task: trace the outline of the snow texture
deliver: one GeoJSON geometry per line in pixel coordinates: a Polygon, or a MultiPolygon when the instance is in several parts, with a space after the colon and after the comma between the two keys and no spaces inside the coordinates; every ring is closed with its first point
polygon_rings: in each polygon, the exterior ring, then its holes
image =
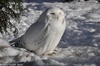
{"type": "Polygon", "coordinates": [[[19,34],[15,37],[14,38],[12,32],[10,36],[6,35],[0,35],[0,64],[1,62],[0,66],[3,65],[11,65],[9,66],[16,64],[22,66],[26,66],[45,65],[49,65],[70,66],[100,66],[100,4],[96,2],[92,2],[90,1],[88,2],[73,2],[69,3],[53,2],[54,3],[47,2],[37,3],[39,2],[34,2],[26,3],[28,2],[23,3],[24,7],[28,8],[28,12],[21,16],[21,21],[20,23],[16,23],[12,18],[13,24],[18,28],[19,32],[19,34]],[[66,21],[67,25],[66,30],[62,38],[62,39],[59,44],[55,51],[56,51],[56,54],[49,56],[38,56],[32,52],[25,50],[27,49],[21,48],[17,48],[9,46],[9,44],[7,41],[17,38],[24,34],[27,28],[33,23],[37,20],[40,15],[46,8],[50,7],[52,6],[58,7],[60,8],[65,12],[66,16],[66,21]],[[6,40],[3,40],[4,39],[6,40]]]}

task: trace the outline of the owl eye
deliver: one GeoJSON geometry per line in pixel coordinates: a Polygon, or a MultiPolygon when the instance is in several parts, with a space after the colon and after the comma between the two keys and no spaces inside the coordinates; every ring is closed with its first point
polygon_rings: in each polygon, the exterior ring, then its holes
{"type": "Polygon", "coordinates": [[[55,15],[55,13],[51,13],[49,14],[55,15]]]}

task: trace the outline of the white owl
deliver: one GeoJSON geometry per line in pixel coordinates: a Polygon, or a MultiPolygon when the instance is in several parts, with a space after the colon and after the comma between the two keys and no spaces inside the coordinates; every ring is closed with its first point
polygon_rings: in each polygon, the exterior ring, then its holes
{"type": "Polygon", "coordinates": [[[66,26],[65,19],[65,15],[63,11],[59,8],[55,7],[51,7],[47,9],[40,15],[40,16],[38,20],[27,29],[26,33],[22,36],[21,35],[20,41],[22,42],[22,46],[27,49],[34,52],[39,55],[45,55],[53,53],[53,51],[58,44],[65,30],[66,26]]]}

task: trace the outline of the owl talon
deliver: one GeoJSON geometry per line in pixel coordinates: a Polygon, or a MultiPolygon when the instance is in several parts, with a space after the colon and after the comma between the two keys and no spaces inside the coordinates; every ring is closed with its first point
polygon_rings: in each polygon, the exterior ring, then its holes
{"type": "Polygon", "coordinates": [[[51,53],[47,55],[52,56],[56,54],[54,53],[51,53]]]}
{"type": "Polygon", "coordinates": [[[60,50],[57,48],[55,48],[54,52],[58,52],[60,50]]]}
{"type": "Polygon", "coordinates": [[[58,50],[54,51],[52,53],[46,54],[50,56],[56,55],[58,51],[56,51],[58,50]]]}

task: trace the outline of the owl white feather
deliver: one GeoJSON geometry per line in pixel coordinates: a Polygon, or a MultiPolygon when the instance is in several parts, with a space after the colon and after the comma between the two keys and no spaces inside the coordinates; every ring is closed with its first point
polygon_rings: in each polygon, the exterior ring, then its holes
{"type": "Polygon", "coordinates": [[[51,7],[47,9],[40,15],[40,16],[38,20],[28,28],[25,34],[20,38],[23,46],[27,49],[34,52],[39,55],[42,55],[51,54],[55,48],[58,44],[65,30],[66,26],[65,19],[65,15],[63,11],[59,8],[55,7],[51,7]]]}

